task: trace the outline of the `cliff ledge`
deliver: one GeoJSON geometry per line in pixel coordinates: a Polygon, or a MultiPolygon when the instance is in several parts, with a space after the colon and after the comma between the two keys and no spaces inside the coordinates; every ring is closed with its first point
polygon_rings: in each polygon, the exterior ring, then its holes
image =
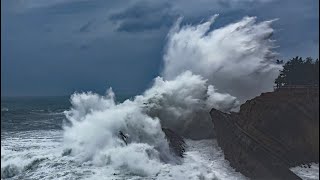
{"type": "Polygon", "coordinates": [[[274,92],[264,93],[257,97],[242,104],[238,113],[227,114],[212,108],[210,113],[214,126],[214,130],[219,144],[223,150],[226,158],[234,168],[250,178],[257,179],[300,179],[288,169],[290,167],[312,162],[319,162],[319,91],[318,87],[308,88],[287,88],[279,89],[274,92]]]}

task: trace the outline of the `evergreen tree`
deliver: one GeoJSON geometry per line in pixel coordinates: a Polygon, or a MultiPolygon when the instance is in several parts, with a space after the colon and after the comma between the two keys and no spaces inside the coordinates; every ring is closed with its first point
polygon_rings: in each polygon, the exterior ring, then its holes
{"type": "MultiPolygon", "coordinates": [[[[319,85],[319,61],[318,59],[314,61],[311,57],[307,57],[304,61],[301,57],[296,56],[298,57],[293,58],[286,62],[283,66],[283,70],[281,70],[279,76],[275,79],[275,83],[277,88],[288,85],[319,85]]],[[[277,64],[282,64],[283,61],[281,61],[277,60],[277,64]]]]}

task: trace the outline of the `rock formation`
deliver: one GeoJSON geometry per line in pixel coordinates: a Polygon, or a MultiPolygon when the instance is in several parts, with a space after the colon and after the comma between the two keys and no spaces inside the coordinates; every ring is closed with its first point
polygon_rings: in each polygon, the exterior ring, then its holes
{"type": "Polygon", "coordinates": [[[296,166],[304,163],[319,162],[319,88],[301,87],[299,88],[285,88],[279,89],[274,92],[263,93],[259,96],[242,104],[238,113],[227,114],[217,110],[212,109],[210,113],[214,124],[214,130],[219,144],[225,153],[225,157],[235,169],[247,176],[254,179],[301,179],[289,170],[289,167],[296,166]]]}
{"type": "Polygon", "coordinates": [[[162,128],[163,133],[164,132],[169,143],[169,145],[172,151],[178,156],[183,157],[185,150],[186,145],[185,142],[182,137],[177,134],[171,130],[167,128],[162,128]]]}

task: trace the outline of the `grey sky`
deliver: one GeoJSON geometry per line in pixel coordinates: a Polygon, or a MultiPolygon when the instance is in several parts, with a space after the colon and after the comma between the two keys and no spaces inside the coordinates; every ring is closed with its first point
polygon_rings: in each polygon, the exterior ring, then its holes
{"type": "Polygon", "coordinates": [[[214,27],[218,27],[240,19],[244,16],[257,16],[259,20],[279,18],[274,24],[276,31],[273,38],[277,41],[279,57],[286,59],[297,55],[305,57],[310,56],[317,58],[319,54],[318,50],[319,42],[319,17],[318,0],[183,0],[134,0],[130,1],[120,0],[114,1],[97,0],[2,0],[1,8],[1,96],[40,95],[66,95],[76,91],[85,91],[90,90],[102,93],[111,85],[117,94],[137,94],[149,86],[153,78],[159,74],[167,32],[172,24],[180,16],[184,16],[184,23],[196,23],[216,13],[221,14],[214,27]]]}

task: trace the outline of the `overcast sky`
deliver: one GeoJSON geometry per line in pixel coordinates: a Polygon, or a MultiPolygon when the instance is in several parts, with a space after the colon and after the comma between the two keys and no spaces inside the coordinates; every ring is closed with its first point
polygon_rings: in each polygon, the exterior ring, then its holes
{"type": "Polygon", "coordinates": [[[257,16],[259,21],[280,18],[274,24],[275,33],[273,37],[278,45],[279,59],[286,59],[297,56],[318,58],[319,54],[319,0],[313,0],[130,0],[1,0],[1,96],[69,95],[75,91],[94,91],[102,94],[111,85],[117,94],[136,94],[141,92],[149,86],[153,78],[157,76],[161,70],[163,51],[166,41],[166,36],[171,26],[180,15],[184,17],[183,23],[197,23],[215,14],[220,14],[214,27],[222,26],[230,22],[235,22],[245,16],[257,16]]]}

